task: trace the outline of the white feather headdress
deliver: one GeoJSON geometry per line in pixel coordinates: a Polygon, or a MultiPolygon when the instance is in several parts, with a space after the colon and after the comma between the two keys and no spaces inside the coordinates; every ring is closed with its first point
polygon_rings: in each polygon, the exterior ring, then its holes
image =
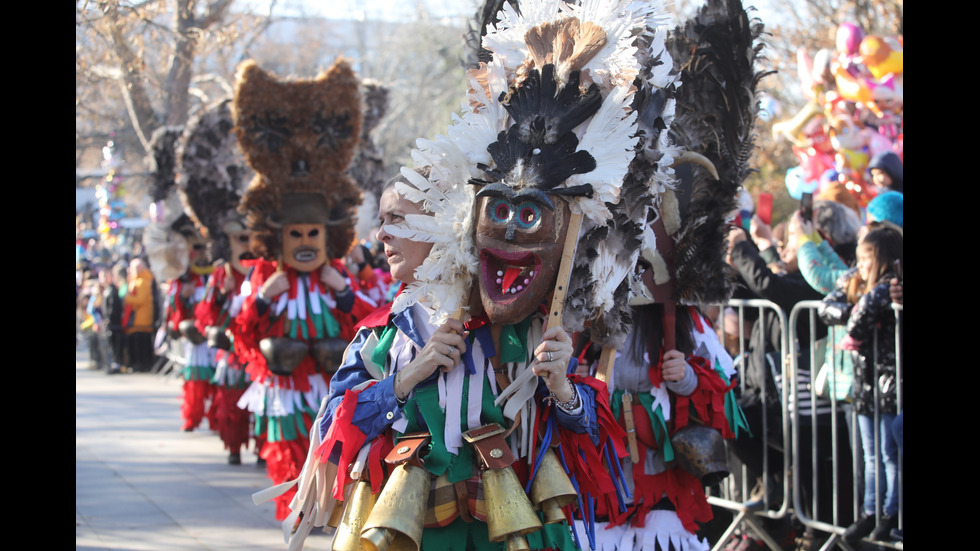
{"type": "Polygon", "coordinates": [[[420,140],[413,156],[417,168],[428,169],[428,179],[409,169],[401,171],[416,189],[401,184],[398,189],[415,202],[421,200],[435,216],[413,216],[389,233],[433,243],[432,252],[416,273],[417,282],[406,289],[392,307],[396,312],[421,299],[436,310],[431,321],[440,322],[465,304],[479,265],[472,241],[474,192],[468,182],[499,182],[515,188],[532,187],[567,198],[572,212],[584,216],[579,241],[563,322],[567,330],[576,331],[603,317],[604,334],[614,342],[625,336],[625,299],[630,274],[638,257],[642,223],[655,197],[649,183],[668,181],[669,169],[663,168],[666,134],[664,117],[672,114],[671,93],[663,93],[673,82],[671,59],[664,49],[664,32],[657,29],[666,22],[659,3],[627,0],[521,0],[519,10],[504,2],[495,26],[488,28],[481,45],[493,57],[468,72],[470,87],[460,115],[455,116],[446,134],[433,141],[420,140]],[[649,101],[656,93],[661,101],[649,101]]]}

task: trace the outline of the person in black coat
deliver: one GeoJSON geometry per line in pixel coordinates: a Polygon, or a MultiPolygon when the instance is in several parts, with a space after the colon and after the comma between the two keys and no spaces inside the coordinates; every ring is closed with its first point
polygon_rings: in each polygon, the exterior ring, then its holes
{"type": "Polygon", "coordinates": [[[125,363],[126,337],[123,324],[124,301],[120,293],[119,282],[126,283],[127,269],[125,263],[118,263],[113,266],[111,271],[107,271],[108,277],[103,296],[103,306],[106,323],[105,333],[111,349],[111,362],[107,362],[106,369],[108,374],[119,373],[125,363]]]}
{"type": "MultiPolygon", "coordinates": [[[[744,317],[753,321],[750,333],[745,341],[745,354],[741,361],[742,379],[739,390],[739,402],[752,432],[751,437],[740,437],[734,442],[733,451],[736,457],[747,469],[750,481],[754,477],[761,482],[746,506],[762,509],[766,497],[770,508],[778,508],[783,499],[792,499],[789,495],[782,495],[784,450],[783,435],[782,372],[789,359],[781,356],[782,330],[779,316],[770,308],[760,309],[745,308],[744,317]],[[763,435],[768,449],[769,486],[761,485],[763,470],[763,435]],[[767,431],[763,434],[763,418],[767,422],[767,431]]],[[[729,264],[735,268],[739,279],[733,299],[767,299],[778,306],[788,321],[794,306],[803,301],[820,301],[824,296],[807,283],[797,265],[796,252],[802,230],[800,213],[795,213],[787,223],[785,238],[779,245],[772,238],[771,229],[756,216],[751,219],[751,239],[741,228],[734,228],[729,236],[729,264]]],[[[821,457],[829,457],[832,444],[830,429],[831,408],[829,402],[821,400],[811,404],[809,392],[811,332],[816,340],[826,337],[827,326],[803,312],[797,319],[796,338],[785,352],[796,355],[799,408],[801,415],[799,436],[801,480],[811,481],[811,415],[816,413],[818,421],[818,447],[821,457]]],[[[820,470],[821,496],[829,496],[833,493],[832,465],[821,462],[820,470]]],[[[823,499],[820,504],[820,520],[831,520],[830,499],[823,499]]],[[[845,431],[840,431],[838,445],[849,449],[845,431]]],[[[850,491],[850,482],[840,478],[839,492],[850,491]]],[[[809,492],[809,481],[802,490],[809,492]]],[[[840,418],[842,428],[846,420],[840,418]]]]}

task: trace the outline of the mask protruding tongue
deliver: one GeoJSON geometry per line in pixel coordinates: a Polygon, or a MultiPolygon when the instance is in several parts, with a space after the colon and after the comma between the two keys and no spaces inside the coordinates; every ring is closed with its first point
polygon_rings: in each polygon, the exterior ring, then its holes
{"type": "Polygon", "coordinates": [[[513,267],[507,267],[502,279],[501,290],[509,290],[512,284],[521,273],[521,269],[513,267]]]}

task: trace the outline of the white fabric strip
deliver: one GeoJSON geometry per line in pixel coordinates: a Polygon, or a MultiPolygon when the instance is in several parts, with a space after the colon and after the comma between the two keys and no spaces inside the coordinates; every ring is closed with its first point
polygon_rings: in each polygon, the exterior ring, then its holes
{"type": "Polygon", "coordinates": [[[305,320],[307,319],[307,297],[309,294],[309,285],[308,276],[304,275],[300,275],[297,279],[297,283],[298,287],[295,301],[297,306],[297,311],[298,319],[305,320]]]}

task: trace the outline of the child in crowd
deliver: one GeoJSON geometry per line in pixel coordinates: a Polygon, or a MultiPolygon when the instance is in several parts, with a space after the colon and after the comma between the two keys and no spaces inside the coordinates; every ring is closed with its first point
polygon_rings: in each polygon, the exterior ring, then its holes
{"type": "Polygon", "coordinates": [[[847,333],[839,346],[856,351],[854,370],[853,404],[856,411],[864,456],[864,477],[865,485],[862,514],[844,533],[845,542],[854,543],[870,534],[872,540],[881,541],[887,539],[891,530],[897,527],[898,497],[898,447],[891,426],[897,414],[897,387],[902,385],[896,379],[895,315],[889,290],[892,280],[901,277],[901,264],[903,257],[903,237],[899,231],[888,226],[868,232],[857,247],[857,270],[843,275],[838,286],[824,299],[819,312],[822,320],[829,324],[845,325],[847,333]],[[883,499],[881,519],[876,524],[876,506],[879,493],[883,499]],[[885,478],[876,480],[876,463],[885,478]],[[875,417],[877,409],[879,428],[876,436],[875,417]]]}

